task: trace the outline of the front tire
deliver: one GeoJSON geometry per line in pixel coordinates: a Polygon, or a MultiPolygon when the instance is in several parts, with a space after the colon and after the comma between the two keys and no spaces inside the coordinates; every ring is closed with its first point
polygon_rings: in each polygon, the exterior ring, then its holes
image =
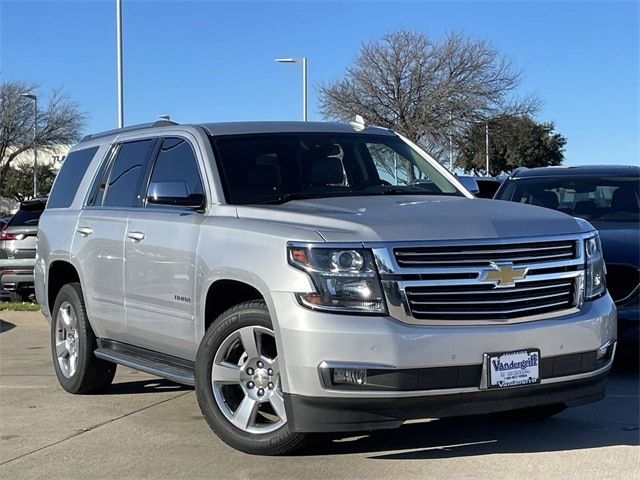
{"type": "Polygon", "coordinates": [[[96,337],[88,321],[81,288],[79,283],[72,283],[63,286],[57,296],[54,306],[51,325],[51,347],[55,372],[60,384],[65,391],[75,394],[86,394],[102,391],[110,385],[116,372],[117,365],[94,357],[94,351],[97,347],[96,337]]]}
{"type": "Polygon", "coordinates": [[[223,313],[214,321],[205,334],[197,353],[195,377],[196,393],[201,410],[209,425],[219,438],[232,447],[243,452],[260,455],[279,455],[289,453],[300,448],[305,442],[307,435],[289,431],[280,380],[281,365],[279,364],[272,324],[267,307],[263,301],[252,301],[240,304],[223,313]]]}

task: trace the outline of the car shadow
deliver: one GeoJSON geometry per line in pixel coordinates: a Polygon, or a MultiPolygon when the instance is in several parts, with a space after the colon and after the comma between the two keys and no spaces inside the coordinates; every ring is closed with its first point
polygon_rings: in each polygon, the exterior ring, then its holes
{"type": "Polygon", "coordinates": [[[435,419],[421,423],[406,424],[398,429],[372,432],[325,435],[298,455],[321,455],[368,454],[370,459],[400,460],[417,460],[451,458],[495,454],[530,453],[595,448],[618,445],[640,445],[640,425],[638,407],[638,375],[633,373],[613,373],[605,399],[594,404],[568,409],[555,417],[541,421],[516,421],[493,415],[488,415],[435,419]]]}
{"type": "Polygon", "coordinates": [[[158,378],[156,379],[138,380],[134,381],[113,383],[108,390],[104,391],[102,395],[146,394],[151,393],[157,393],[176,392],[193,390],[193,387],[188,386],[175,383],[168,380],[158,378]]]}
{"type": "Polygon", "coordinates": [[[10,330],[16,327],[16,325],[12,323],[0,319],[0,333],[2,333],[10,330]]]}

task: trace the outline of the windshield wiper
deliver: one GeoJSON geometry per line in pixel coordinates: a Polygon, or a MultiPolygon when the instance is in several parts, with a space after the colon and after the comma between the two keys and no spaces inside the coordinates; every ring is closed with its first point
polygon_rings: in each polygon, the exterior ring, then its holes
{"type": "Polygon", "coordinates": [[[408,194],[431,195],[436,195],[437,193],[419,187],[407,186],[400,187],[394,186],[376,186],[375,188],[371,188],[367,190],[366,194],[391,195],[404,195],[408,194]]]}
{"type": "Polygon", "coordinates": [[[332,195],[328,193],[321,195],[315,195],[300,193],[286,193],[273,198],[262,201],[256,202],[258,204],[283,204],[291,201],[328,197],[332,195]]]}

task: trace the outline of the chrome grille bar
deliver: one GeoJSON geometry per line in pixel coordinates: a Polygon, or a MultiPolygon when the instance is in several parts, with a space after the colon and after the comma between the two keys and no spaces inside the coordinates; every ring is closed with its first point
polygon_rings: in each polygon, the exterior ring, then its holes
{"type": "Polygon", "coordinates": [[[457,244],[453,241],[406,243],[395,245],[371,245],[378,265],[390,315],[408,323],[442,325],[483,325],[499,322],[520,322],[569,314],[578,311],[582,304],[584,279],[584,234],[547,238],[539,237],[534,241],[500,239],[457,244]],[[509,280],[517,268],[519,273],[515,281],[509,280]],[[502,274],[508,275],[503,283],[502,274]]]}
{"type": "Polygon", "coordinates": [[[419,268],[426,265],[446,265],[487,264],[493,262],[509,261],[519,265],[524,262],[537,263],[561,259],[571,259],[576,258],[578,252],[575,239],[558,241],[522,243],[512,245],[497,245],[493,246],[481,245],[463,245],[423,247],[395,247],[394,252],[398,265],[404,268],[419,268]]]}

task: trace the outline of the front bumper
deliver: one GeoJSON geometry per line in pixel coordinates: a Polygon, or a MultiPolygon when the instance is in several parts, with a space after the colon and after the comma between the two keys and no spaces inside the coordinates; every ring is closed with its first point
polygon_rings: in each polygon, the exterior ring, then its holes
{"type": "Polygon", "coordinates": [[[287,398],[288,415],[292,415],[295,428],[301,431],[331,431],[368,429],[372,423],[379,428],[396,426],[406,419],[477,413],[559,402],[571,405],[596,400],[603,395],[603,376],[611,365],[611,357],[605,365],[588,364],[588,359],[601,346],[616,339],[616,308],[609,295],[585,303],[579,313],[543,320],[504,325],[448,326],[410,325],[385,316],[337,315],[308,310],[298,305],[292,294],[282,292],[273,295],[279,353],[284,368],[282,386],[287,398]],[[499,391],[481,389],[484,353],[517,351],[530,348],[540,349],[542,384],[499,391]],[[386,372],[411,373],[388,388],[335,388],[323,381],[323,365],[363,365],[386,372]],[[328,420],[315,425],[313,412],[317,407],[328,420]]]}
{"type": "Polygon", "coordinates": [[[553,384],[469,393],[395,399],[385,398],[339,398],[309,397],[285,394],[285,404],[288,422],[292,431],[305,432],[325,432],[358,431],[397,428],[405,421],[413,419],[482,414],[558,403],[570,406],[576,406],[598,401],[604,397],[606,373],[601,373],[589,378],[553,384]]]}
{"type": "Polygon", "coordinates": [[[319,368],[322,363],[375,365],[381,368],[400,369],[477,366],[482,364],[484,353],[507,352],[535,348],[540,350],[541,359],[596,350],[609,341],[616,339],[616,308],[609,295],[585,303],[578,313],[550,319],[513,324],[464,326],[433,326],[404,324],[390,317],[330,314],[309,310],[299,305],[292,294],[274,292],[272,297],[279,354],[285,366],[282,384],[283,392],[312,397],[380,397],[419,396],[427,392],[421,390],[396,392],[384,391],[366,392],[337,390],[323,387],[319,368]]]}

